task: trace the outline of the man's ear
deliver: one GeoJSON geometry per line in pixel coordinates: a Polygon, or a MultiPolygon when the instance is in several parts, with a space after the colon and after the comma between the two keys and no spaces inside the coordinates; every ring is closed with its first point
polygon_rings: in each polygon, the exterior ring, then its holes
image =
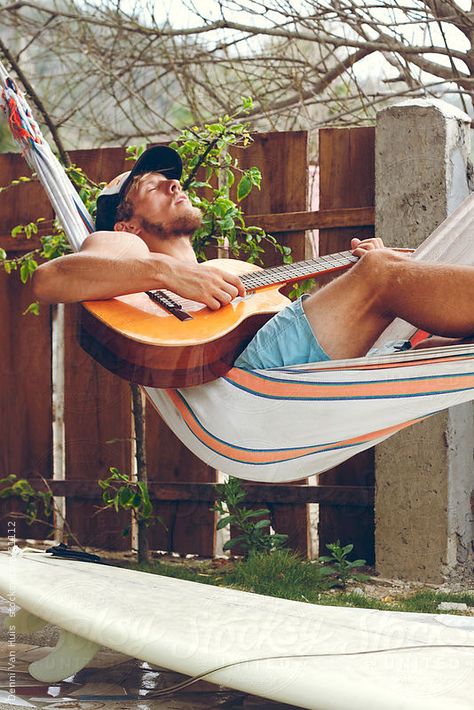
{"type": "Polygon", "coordinates": [[[123,231],[135,234],[140,237],[141,229],[135,221],[119,221],[114,226],[114,231],[123,231]]]}

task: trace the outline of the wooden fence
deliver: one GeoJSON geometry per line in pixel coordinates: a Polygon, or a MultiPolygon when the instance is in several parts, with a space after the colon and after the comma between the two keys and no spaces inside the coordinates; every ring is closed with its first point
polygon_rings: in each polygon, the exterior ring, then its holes
{"type": "MultiPolygon", "coordinates": [[[[66,480],[54,480],[52,425],[54,415],[51,394],[51,330],[55,309],[43,307],[39,317],[21,315],[32,299],[30,288],[21,285],[17,276],[0,276],[1,360],[0,376],[2,445],[0,451],[0,476],[13,473],[42,488],[41,478],[48,480],[54,493],[67,498],[67,521],[82,543],[113,550],[130,549],[130,538],[120,535],[128,521],[125,513],[97,512],[101,497],[96,479],[106,477],[110,465],[130,472],[132,426],[129,385],[104,370],[82,351],[75,338],[80,305],[68,305],[65,310],[65,396],[64,405],[66,480]]],[[[307,213],[308,164],[306,132],[270,133],[255,136],[255,143],[239,155],[241,167],[259,166],[263,175],[262,191],[251,195],[244,206],[252,222],[264,227],[292,249],[294,260],[305,259],[304,229],[320,229],[320,254],[347,249],[350,236],[372,236],[374,219],[374,129],[327,129],[320,131],[320,211],[307,213]]],[[[289,546],[307,555],[309,535],[308,502],[319,503],[319,545],[338,539],[355,543],[355,553],[373,563],[374,549],[373,500],[373,453],[367,452],[319,477],[318,485],[284,484],[245,484],[250,502],[271,508],[273,528],[289,535],[289,546]]],[[[216,515],[209,510],[217,473],[187,451],[149,405],[146,414],[147,452],[151,495],[169,530],[157,526],[149,530],[151,548],[210,556],[214,555],[216,515]]],[[[0,246],[12,254],[38,247],[38,239],[11,238],[10,231],[15,224],[24,224],[40,215],[51,219],[51,209],[38,183],[0,193],[0,246]]],[[[128,168],[122,149],[73,151],[72,159],[94,179],[105,180],[128,168]]],[[[0,155],[0,185],[29,172],[20,155],[0,155]]],[[[39,522],[29,527],[22,521],[17,523],[17,537],[45,538],[49,529],[39,522]]],[[[10,500],[1,502],[0,511],[3,523],[20,503],[10,500]]],[[[270,252],[265,255],[266,265],[276,264],[277,256],[270,252]]]]}

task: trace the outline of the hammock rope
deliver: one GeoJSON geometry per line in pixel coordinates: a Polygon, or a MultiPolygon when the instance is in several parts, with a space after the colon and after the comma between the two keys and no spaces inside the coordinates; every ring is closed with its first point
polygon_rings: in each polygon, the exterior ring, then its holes
{"type": "Polygon", "coordinates": [[[65,232],[73,250],[78,251],[85,238],[95,230],[94,223],[73,185],[43,136],[41,131],[23,94],[0,62],[0,107],[4,112],[13,137],[26,161],[41,183],[65,232]]]}
{"type": "MultiPolygon", "coordinates": [[[[234,368],[220,379],[198,387],[168,390],[144,387],[147,397],[168,425],[189,449],[210,466],[245,480],[272,482],[289,482],[322,472],[389,437],[396,432],[442,410],[474,399],[474,345],[464,344],[424,351],[407,351],[391,355],[316,363],[248,372],[234,368]]],[[[79,250],[81,243],[94,228],[93,222],[60,164],[44,139],[22,94],[0,64],[0,105],[25,158],[38,176],[74,250],[79,250]]],[[[415,252],[411,258],[448,263],[474,265],[474,201],[471,195],[415,252]]],[[[388,340],[409,339],[416,330],[409,324],[396,320],[374,345],[378,346],[388,340]]]]}

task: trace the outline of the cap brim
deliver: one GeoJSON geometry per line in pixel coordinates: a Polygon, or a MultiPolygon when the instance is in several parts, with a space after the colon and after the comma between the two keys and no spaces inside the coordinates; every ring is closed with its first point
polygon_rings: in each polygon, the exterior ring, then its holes
{"type": "Polygon", "coordinates": [[[164,175],[169,179],[180,179],[182,172],[182,162],[178,152],[167,146],[156,146],[146,149],[136,162],[127,178],[119,191],[119,200],[121,200],[125,192],[136,175],[142,174],[148,172],[159,172],[164,175]]]}

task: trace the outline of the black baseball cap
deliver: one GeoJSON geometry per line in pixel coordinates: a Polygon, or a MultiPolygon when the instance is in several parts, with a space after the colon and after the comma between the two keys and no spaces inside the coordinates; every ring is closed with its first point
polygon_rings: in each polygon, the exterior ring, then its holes
{"type": "Polygon", "coordinates": [[[137,175],[149,172],[159,172],[170,179],[180,179],[182,172],[182,161],[177,151],[166,146],[154,146],[144,151],[130,171],[122,173],[109,182],[99,195],[97,202],[97,209],[95,226],[97,231],[105,230],[113,231],[116,220],[116,210],[133,179],[137,175]]]}

